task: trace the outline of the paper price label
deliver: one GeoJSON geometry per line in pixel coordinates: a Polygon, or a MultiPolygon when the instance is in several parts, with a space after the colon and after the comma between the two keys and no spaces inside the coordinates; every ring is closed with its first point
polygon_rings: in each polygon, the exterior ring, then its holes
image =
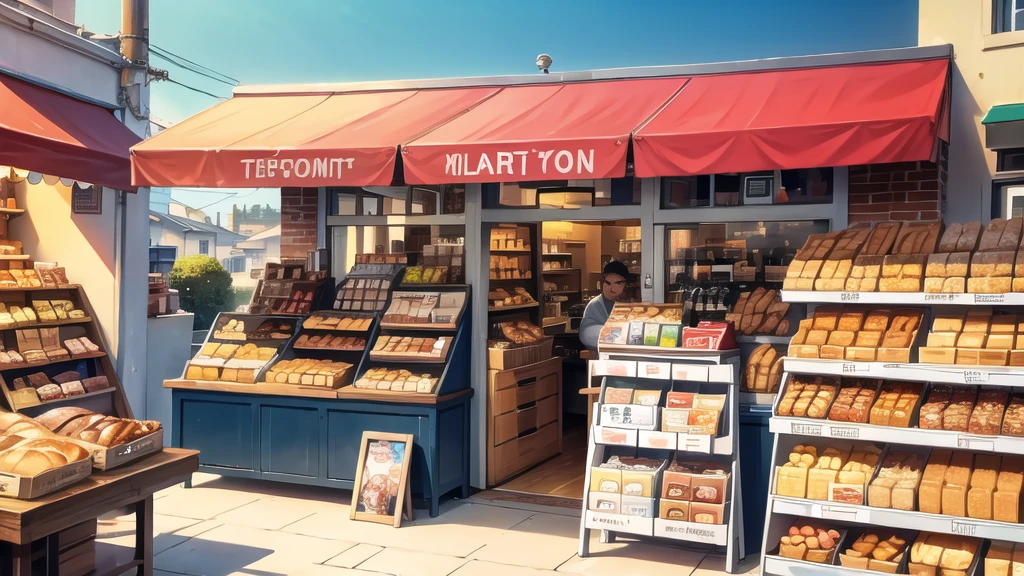
{"type": "Polygon", "coordinates": [[[834,438],[839,438],[856,439],[860,438],[860,428],[851,427],[830,426],[830,435],[834,438]]]}
{"type": "Polygon", "coordinates": [[[863,373],[870,372],[870,367],[865,366],[854,363],[843,363],[842,366],[842,373],[845,374],[863,373]]]}
{"type": "Polygon", "coordinates": [[[858,302],[860,299],[860,293],[854,292],[842,292],[839,299],[843,302],[858,302]]]}
{"type": "Polygon", "coordinates": [[[951,533],[956,535],[975,536],[977,532],[978,526],[977,524],[955,520],[951,520],[951,533]]]}
{"type": "Polygon", "coordinates": [[[952,293],[932,293],[928,294],[925,294],[924,299],[925,302],[953,302],[956,298],[957,295],[952,293]]]}
{"type": "Polygon", "coordinates": [[[967,384],[980,384],[989,382],[989,373],[977,370],[964,370],[964,382],[967,384]]]}
{"type": "Polygon", "coordinates": [[[791,426],[791,433],[798,435],[821,436],[822,429],[822,425],[803,424],[793,423],[791,426]]]}
{"type": "Polygon", "coordinates": [[[860,518],[861,515],[859,511],[848,508],[828,506],[816,506],[813,510],[814,514],[823,519],[830,519],[835,520],[857,522],[862,521],[860,518]]]}
{"type": "Polygon", "coordinates": [[[957,437],[957,447],[960,448],[984,451],[995,451],[995,444],[993,439],[989,438],[982,438],[960,435],[957,437]]]}
{"type": "Polygon", "coordinates": [[[974,302],[977,304],[1001,304],[1005,303],[1005,294],[974,294],[974,302]]]}

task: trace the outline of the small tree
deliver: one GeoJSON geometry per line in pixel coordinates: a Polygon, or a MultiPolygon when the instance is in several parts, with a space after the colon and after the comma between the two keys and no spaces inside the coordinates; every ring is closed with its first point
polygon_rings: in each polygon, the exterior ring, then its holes
{"type": "Polygon", "coordinates": [[[219,312],[225,310],[225,305],[230,304],[232,278],[216,258],[203,255],[185,256],[176,261],[169,275],[169,287],[178,290],[182,309],[195,314],[194,330],[208,330],[219,312]]]}

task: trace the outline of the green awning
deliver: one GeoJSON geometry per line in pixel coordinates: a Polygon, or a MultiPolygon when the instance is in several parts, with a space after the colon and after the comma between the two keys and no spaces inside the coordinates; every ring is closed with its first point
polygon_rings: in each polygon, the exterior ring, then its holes
{"type": "Polygon", "coordinates": [[[982,120],[982,124],[992,124],[996,123],[1020,121],[1024,120],[1024,103],[1012,104],[993,106],[988,112],[982,120]]]}

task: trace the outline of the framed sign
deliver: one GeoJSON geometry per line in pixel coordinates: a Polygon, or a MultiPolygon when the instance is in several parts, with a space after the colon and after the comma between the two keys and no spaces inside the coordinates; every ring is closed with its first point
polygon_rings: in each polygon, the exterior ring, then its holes
{"type": "Polygon", "coordinates": [[[413,435],[363,431],[354,483],[350,519],[389,524],[399,528],[404,510],[409,520],[413,519],[411,493],[408,486],[410,458],[413,445],[413,435]]]}
{"type": "Polygon", "coordinates": [[[102,214],[102,188],[98,185],[94,185],[87,187],[80,186],[78,182],[74,182],[72,189],[72,214],[102,214]]]}
{"type": "Polygon", "coordinates": [[[765,174],[749,175],[743,178],[743,204],[772,204],[774,193],[774,173],[765,174]]]}

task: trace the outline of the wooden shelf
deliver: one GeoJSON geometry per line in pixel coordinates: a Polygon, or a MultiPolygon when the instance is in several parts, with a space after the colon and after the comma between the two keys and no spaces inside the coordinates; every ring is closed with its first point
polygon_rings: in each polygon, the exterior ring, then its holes
{"type": "Polygon", "coordinates": [[[581,270],[578,268],[561,268],[559,269],[554,269],[542,270],[542,274],[560,274],[578,272],[581,270]]]}
{"type": "Polygon", "coordinates": [[[339,352],[346,353],[362,353],[365,349],[365,347],[361,348],[333,348],[329,347],[301,346],[292,345],[294,350],[311,351],[339,352]]]}
{"type": "Polygon", "coordinates": [[[92,318],[87,317],[83,318],[69,319],[62,320],[37,322],[17,325],[8,327],[0,327],[0,330],[26,329],[54,327],[79,324],[86,324],[92,322],[92,318]]]}
{"type": "MultiPolygon", "coordinates": [[[[115,388],[110,387],[93,392],[88,392],[84,394],[75,395],[48,401],[42,401],[39,406],[48,407],[52,406],[56,407],[64,404],[75,403],[85,398],[99,396],[107,394],[111,394],[115,392],[115,388]]],[[[36,408],[38,406],[27,406],[20,409],[36,408]]]]}
{"type": "Polygon", "coordinates": [[[537,279],[530,277],[528,278],[490,278],[489,282],[514,282],[533,281],[537,279]]]}
{"type": "Polygon", "coordinates": [[[17,216],[25,213],[25,209],[0,207],[0,215],[17,216]]]}
{"type": "Polygon", "coordinates": [[[330,388],[286,384],[268,383],[245,384],[219,381],[201,381],[180,379],[164,380],[164,387],[174,389],[205,390],[203,391],[285,396],[315,398],[337,398],[337,390],[330,388]]]}
{"type": "Polygon", "coordinates": [[[56,364],[80,361],[83,360],[94,359],[106,357],[106,353],[101,351],[89,352],[85,354],[76,356],[66,359],[35,363],[4,364],[0,364],[0,372],[4,372],[12,370],[30,368],[40,368],[56,364]]]}
{"type": "Polygon", "coordinates": [[[501,312],[519,310],[534,308],[538,307],[540,303],[534,302],[532,303],[516,305],[510,305],[498,307],[494,307],[492,306],[488,308],[488,312],[501,312]]]}
{"type": "Polygon", "coordinates": [[[463,395],[473,393],[471,388],[441,396],[432,393],[402,392],[367,389],[358,389],[351,386],[338,389],[337,394],[338,399],[379,401],[412,404],[434,405],[463,395]]]}
{"type": "Polygon", "coordinates": [[[547,253],[543,253],[542,256],[564,257],[571,257],[572,255],[571,253],[551,252],[547,253]]]}
{"type": "Polygon", "coordinates": [[[42,291],[59,291],[76,290],[80,288],[80,285],[68,285],[63,287],[48,287],[44,286],[38,287],[28,287],[6,288],[0,288],[0,293],[14,293],[19,292],[42,291]]]}
{"type": "Polygon", "coordinates": [[[0,261],[26,261],[30,259],[30,255],[22,254],[17,255],[0,255],[0,261]]]}
{"type": "Polygon", "coordinates": [[[491,249],[489,253],[499,253],[504,254],[508,253],[515,254],[531,254],[533,250],[528,248],[526,249],[491,249]]]}

